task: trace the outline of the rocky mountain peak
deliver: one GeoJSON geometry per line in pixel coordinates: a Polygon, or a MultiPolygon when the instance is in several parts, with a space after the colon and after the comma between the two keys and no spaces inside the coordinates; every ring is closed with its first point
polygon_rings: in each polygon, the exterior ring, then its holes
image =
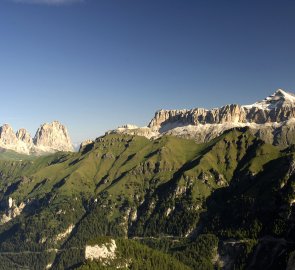
{"type": "Polygon", "coordinates": [[[26,154],[35,154],[50,153],[58,151],[73,151],[73,147],[69,136],[66,128],[59,121],[55,121],[49,124],[43,124],[38,130],[33,140],[31,136],[27,130],[23,128],[19,129],[16,134],[10,125],[6,124],[0,127],[0,148],[5,149],[16,151],[16,152],[26,154]]]}
{"type": "Polygon", "coordinates": [[[17,138],[12,128],[9,124],[5,124],[1,127],[0,128],[0,140],[2,144],[13,144],[17,142],[17,138]]]}
{"type": "Polygon", "coordinates": [[[63,125],[58,121],[54,121],[51,123],[46,123],[40,126],[40,127],[37,131],[33,141],[36,147],[43,150],[44,151],[48,152],[57,151],[73,151],[73,146],[67,130],[65,126],[63,125]]]}
{"type": "Polygon", "coordinates": [[[22,141],[27,144],[30,145],[33,143],[31,136],[26,129],[22,128],[18,130],[16,134],[17,139],[22,141]]]}
{"type": "Polygon", "coordinates": [[[286,91],[280,88],[276,90],[273,95],[284,95],[288,94],[286,91]]]}
{"type": "MultiPolygon", "coordinates": [[[[18,138],[16,134],[14,132],[11,126],[7,124],[5,124],[1,127],[0,128],[0,148],[7,149],[22,153],[29,154],[29,149],[31,146],[32,145],[27,145],[25,142],[18,138]]],[[[21,136],[20,133],[19,136],[21,136]]]]}
{"type": "Polygon", "coordinates": [[[13,131],[12,127],[8,124],[2,124],[4,125],[0,127],[0,133],[3,134],[9,133],[13,132],[13,131]]]}
{"type": "Polygon", "coordinates": [[[268,98],[271,99],[275,101],[279,101],[280,100],[286,103],[293,104],[295,107],[295,95],[291,93],[285,91],[281,89],[278,89],[273,95],[268,98]]]}
{"type": "Polygon", "coordinates": [[[277,89],[279,90],[276,90],[274,94],[271,96],[278,96],[286,98],[292,98],[295,102],[295,95],[291,93],[287,92],[286,91],[282,89],[277,89]]]}
{"type": "Polygon", "coordinates": [[[262,100],[251,105],[249,105],[241,106],[245,109],[257,108],[261,110],[272,110],[279,109],[285,107],[295,107],[295,95],[291,93],[289,93],[279,88],[276,92],[262,100]]]}
{"type": "Polygon", "coordinates": [[[295,128],[295,95],[281,89],[279,89],[271,95],[262,100],[250,105],[229,104],[219,108],[208,109],[200,108],[176,110],[161,110],[157,111],[147,127],[143,127],[135,129],[131,129],[126,126],[110,132],[117,133],[123,133],[133,135],[140,135],[149,138],[157,138],[164,135],[171,135],[194,139],[200,143],[209,141],[223,133],[226,130],[237,127],[249,127],[253,134],[270,143],[285,145],[295,142],[295,136],[293,136],[295,128]]]}

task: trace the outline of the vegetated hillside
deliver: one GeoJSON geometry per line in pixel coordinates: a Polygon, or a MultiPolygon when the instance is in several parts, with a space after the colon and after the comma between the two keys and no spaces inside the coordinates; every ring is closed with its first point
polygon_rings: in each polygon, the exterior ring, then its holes
{"type": "Polygon", "coordinates": [[[24,154],[18,153],[11,150],[4,149],[0,148],[0,160],[6,160],[16,161],[31,160],[37,158],[37,156],[35,156],[24,154]]]}
{"type": "Polygon", "coordinates": [[[113,134],[98,138],[95,143],[84,146],[79,153],[60,153],[31,160],[0,160],[0,205],[0,253],[3,269],[20,269],[26,267],[34,269],[74,269],[108,269],[112,267],[126,269],[169,269],[163,266],[173,264],[174,269],[212,269],[216,267],[227,269],[283,269],[294,264],[294,194],[295,150],[293,146],[283,149],[267,144],[253,136],[247,129],[233,129],[206,144],[197,144],[193,141],[167,136],[151,141],[143,137],[113,134]],[[86,245],[102,245],[109,240],[101,236],[108,236],[116,242],[116,250],[112,259],[87,261],[85,257],[86,245]]]}

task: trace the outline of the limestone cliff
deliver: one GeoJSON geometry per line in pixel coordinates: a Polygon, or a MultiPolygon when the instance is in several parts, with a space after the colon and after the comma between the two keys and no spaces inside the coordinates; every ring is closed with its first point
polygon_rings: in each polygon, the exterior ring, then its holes
{"type": "Polygon", "coordinates": [[[66,127],[57,121],[55,121],[49,124],[48,123],[41,125],[41,126],[37,131],[33,141],[35,146],[37,150],[40,150],[45,152],[68,151],[73,151],[73,146],[67,130],[66,127]]]}
{"type": "Polygon", "coordinates": [[[15,151],[19,153],[26,154],[33,154],[51,153],[59,151],[73,151],[73,147],[68,133],[66,127],[57,121],[55,121],[49,124],[45,124],[41,125],[33,139],[26,129],[21,129],[14,133],[12,127],[5,123],[0,129],[0,148],[15,151]]]}
{"type": "Polygon", "coordinates": [[[129,128],[129,126],[121,127],[109,133],[120,133],[135,134],[151,138],[156,138],[166,134],[188,138],[192,138],[201,143],[209,141],[223,133],[226,130],[237,127],[249,127],[252,133],[264,140],[270,143],[277,144],[285,146],[290,144],[295,143],[295,95],[279,89],[273,94],[263,100],[250,105],[244,105],[232,104],[217,108],[211,109],[197,108],[189,110],[160,110],[156,112],[154,117],[150,122],[147,127],[139,128],[129,128]]]}
{"type": "Polygon", "coordinates": [[[28,143],[24,141],[29,139],[28,138],[23,132],[19,132],[15,134],[12,128],[12,127],[7,124],[4,124],[0,129],[0,148],[11,150],[22,153],[28,154],[30,151],[31,145],[28,143]]]}

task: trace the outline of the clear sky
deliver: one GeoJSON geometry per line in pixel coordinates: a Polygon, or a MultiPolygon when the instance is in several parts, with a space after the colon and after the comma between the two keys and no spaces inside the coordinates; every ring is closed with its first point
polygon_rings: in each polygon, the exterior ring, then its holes
{"type": "Polygon", "coordinates": [[[153,116],[155,111],[162,108],[169,109],[203,107],[211,108],[231,103],[247,104],[263,98],[279,88],[295,93],[295,1],[277,0],[90,0],[79,1],[59,0],[0,0],[0,123],[9,123],[16,129],[24,126],[33,134],[41,123],[58,120],[67,125],[74,142],[96,137],[105,131],[126,123],[146,125],[153,116]]]}

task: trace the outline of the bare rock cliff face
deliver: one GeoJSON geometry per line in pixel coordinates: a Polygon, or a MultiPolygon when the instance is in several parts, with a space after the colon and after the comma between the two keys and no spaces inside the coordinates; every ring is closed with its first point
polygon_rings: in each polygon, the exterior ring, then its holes
{"type": "Polygon", "coordinates": [[[263,100],[250,105],[243,105],[233,104],[208,110],[203,108],[197,108],[189,110],[163,110],[157,111],[147,127],[132,129],[126,127],[117,129],[109,133],[124,133],[141,135],[150,138],[156,138],[165,134],[188,138],[192,138],[201,143],[206,142],[220,135],[226,130],[237,127],[249,127],[252,133],[262,139],[269,143],[278,144],[283,146],[295,143],[295,95],[291,94],[279,89],[272,95],[263,100]]]}
{"type": "Polygon", "coordinates": [[[171,124],[186,125],[212,124],[235,123],[251,123],[262,124],[287,121],[288,120],[295,117],[295,95],[291,94],[279,89],[272,95],[263,100],[252,105],[245,105],[243,106],[235,104],[227,105],[220,108],[208,110],[199,108],[191,110],[161,110],[156,113],[154,118],[153,118],[148,126],[151,128],[163,128],[167,125],[171,124]]]}
{"type": "Polygon", "coordinates": [[[4,124],[0,129],[0,148],[15,151],[19,153],[26,154],[36,154],[51,153],[59,151],[73,151],[73,147],[68,133],[66,128],[61,124],[57,121],[55,121],[49,124],[43,124],[38,130],[33,140],[27,129],[20,129],[15,134],[13,130],[8,124],[4,124]]]}
{"type": "Polygon", "coordinates": [[[22,141],[28,145],[31,146],[33,144],[33,140],[32,140],[31,136],[26,129],[22,128],[23,129],[18,130],[16,134],[17,139],[22,141]]]}
{"type": "Polygon", "coordinates": [[[90,139],[89,139],[84,141],[80,144],[79,151],[80,152],[82,152],[84,148],[94,143],[94,141],[90,139]]]}
{"type": "Polygon", "coordinates": [[[7,125],[9,124],[4,124],[0,129],[0,148],[11,150],[22,153],[28,154],[30,151],[31,145],[22,140],[23,139],[28,139],[27,137],[23,137],[23,136],[20,131],[16,134],[14,132],[11,126],[7,125]],[[19,138],[22,137],[22,139],[19,138]]]}
{"type": "Polygon", "coordinates": [[[73,151],[73,146],[67,130],[66,127],[57,121],[55,121],[49,124],[44,124],[38,129],[33,141],[36,148],[41,150],[45,152],[68,151],[73,151]]]}
{"type": "Polygon", "coordinates": [[[4,124],[1,128],[0,126],[0,137],[1,143],[9,145],[14,144],[17,142],[17,138],[12,128],[8,124],[4,124]]]}

